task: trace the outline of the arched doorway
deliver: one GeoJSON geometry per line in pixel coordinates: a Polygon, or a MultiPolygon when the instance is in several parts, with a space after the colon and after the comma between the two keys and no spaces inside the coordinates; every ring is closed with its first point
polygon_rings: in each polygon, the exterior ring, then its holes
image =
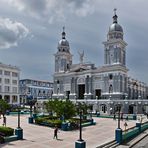
{"type": "Polygon", "coordinates": [[[78,89],[79,99],[84,99],[85,87],[85,85],[84,84],[80,84],[79,86],[78,84],[78,89]]]}
{"type": "Polygon", "coordinates": [[[82,77],[77,80],[78,88],[78,99],[84,99],[85,87],[85,78],[82,77]]]}

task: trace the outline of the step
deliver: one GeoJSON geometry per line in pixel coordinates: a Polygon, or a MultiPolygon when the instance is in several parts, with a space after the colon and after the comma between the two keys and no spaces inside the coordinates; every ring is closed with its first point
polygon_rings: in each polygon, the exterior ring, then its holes
{"type": "Polygon", "coordinates": [[[113,140],[108,142],[102,144],[102,145],[95,147],[98,148],[106,148],[104,147],[113,143],[117,143],[115,142],[117,141],[113,140]]]}

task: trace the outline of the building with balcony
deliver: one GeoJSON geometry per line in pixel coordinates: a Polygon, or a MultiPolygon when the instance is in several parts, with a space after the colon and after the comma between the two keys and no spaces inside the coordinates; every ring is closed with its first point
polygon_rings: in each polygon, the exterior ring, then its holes
{"type": "Polygon", "coordinates": [[[18,104],[20,103],[19,92],[19,85],[20,73],[20,69],[18,67],[10,65],[5,65],[7,64],[0,63],[0,99],[4,99],[5,100],[10,104],[18,104]]]}
{"type": "Polygon", "coordinates": [[[19,88],[20,96],[20,100],[21,104],[25,104],[27,103],[27,99],[30,97],[28,96],[32,96],[32,98],[37,100],[37,104],[38,108],[42,108],[43,105],[45,101],[47,101],[52,98],[53,88],[53,83],[48,81],[37,80],[31,79],[21,79],[19,82],[19,88]]]}

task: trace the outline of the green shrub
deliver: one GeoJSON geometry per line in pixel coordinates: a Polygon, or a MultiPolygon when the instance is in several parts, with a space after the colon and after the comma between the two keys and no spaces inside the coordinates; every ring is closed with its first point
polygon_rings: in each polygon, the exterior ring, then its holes
{"type": "Polygon", "coordinates": [[[0,132],[5,134],[5,136],[12,136],[14,133],[14,129],[13,128],[0,126],[0,132]]]}
{"type": "Polygon", "coordinates": [[[45,121],[47,120],[43,119],[45,118],[39,117],[35,119],[35,123],[38,124],[40,124],[44,122],[45,121]]]}
{"type": "Polygon", "coordinates": [[[49,119],[45,121],[50,127],[54,127],[54,124],[52,120],[49,119]]]}
{"type": "Polygon", "coordinates": [[[56,120],[60,117],[55,116],[48,116],[48,119],[56,120]]]}
{"type": "Polygon", "coordinates": [[[44,121],[51,127],[53,127],[58,126],[60,129],[62,122],[61,120],[49,120],[51,119],[44,121]]]}
{"type": "Polygon", "coordinates": [[[52,120],[52,121],[54,125],[54,127],[57,126],[60,128],[61,128],[62,121],[60,120],[52,120]]]}

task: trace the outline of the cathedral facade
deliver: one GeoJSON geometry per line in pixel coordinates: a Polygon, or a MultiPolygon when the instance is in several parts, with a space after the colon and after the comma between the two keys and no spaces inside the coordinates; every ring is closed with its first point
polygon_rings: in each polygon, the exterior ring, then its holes
{"type": "Polygon", "coordinates": [[[69,42],[67,41],[66,36],[64,28],[62,34],[62,38],[58,44],[58,50],[55,55],[55,65],[53,98],[65,99],[69,99],[75,102],[84,102],[88,104],[92,105],[93,111],[99,111],[100,113],[109,114],[115,113],[120,105],[122,113],[142,113],[147,111],[148,100],[147,99],[147,88],[146,84],[140,81],[134,79],[128,76],[128,69],[126,65],[126,49],[127,43],[125,42],[123,37],[124,33],[121,25],[118,24],[118,17],[114,11],[113,22],[109,28],[107,36],[107,40],[103,42],[104,46],[104,66],[97,68],[95,64],[89,63],[85,63],[83,59],[84,57],[84,52],[79,53],[80,58],[80,62],[78,64],[74,64],[72,59],[73,55],[71,54],[69,42]]]}

